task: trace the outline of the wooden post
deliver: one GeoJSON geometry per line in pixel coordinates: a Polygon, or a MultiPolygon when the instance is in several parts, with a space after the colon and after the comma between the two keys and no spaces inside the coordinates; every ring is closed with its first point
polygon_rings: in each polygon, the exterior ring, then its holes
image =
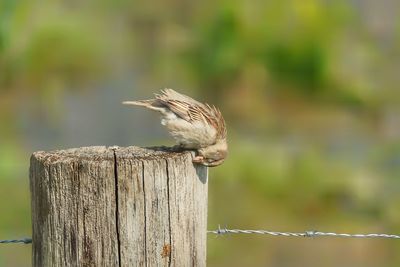
{"type": "Polygon", "coordinates": [[[118,147],[85,147],[51,152],[36,152],[31,156],[30,178],[32,209],[33,241],[33,266],[206,266],[207,187],[207,167],[193,165],[191,152],[183,152],[179,153],[160,148],[118,147]]]}

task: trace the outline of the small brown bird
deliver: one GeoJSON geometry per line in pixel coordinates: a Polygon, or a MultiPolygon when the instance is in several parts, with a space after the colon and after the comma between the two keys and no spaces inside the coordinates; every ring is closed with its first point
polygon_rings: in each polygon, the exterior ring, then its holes
{"type": "Polygon", "coordinates": [[[227,137],[227,132],[224,119],[220,111],[216,107],[201,103],[185,95],[179,93],[171,89],[163,89],[160,94],[155,94],[155,99],[136,101],[124,101],[123,104],[141,106],[160,112],[162,116],[161,124],[164,125],[180,147],[184,149],[193,149],[198,151],[198,155],[193,160],[193,162],[212,167],[222,164],[228,154],[227,137]]]}

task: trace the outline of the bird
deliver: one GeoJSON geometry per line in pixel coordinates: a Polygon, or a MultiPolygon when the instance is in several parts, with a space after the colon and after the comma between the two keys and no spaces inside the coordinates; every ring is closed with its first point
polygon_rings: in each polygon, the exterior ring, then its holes
{"type": "Polygon", "coordinates": [[[123,101],[122,104],[129,105],[141,106],[161,113],[161,124],[165,126],[177,144],[176,148],[187,150],[193,150],[198,151],[192,161],[195,163],[210,167],[214,167],[222,164],[228,155],[227,130],[225,121],[219,109],[213,105],[199,102],[190,97],[175,91],[176,90],[165,88],[160,94],[156,94],[154,99],[134,101],[123,101]]]}

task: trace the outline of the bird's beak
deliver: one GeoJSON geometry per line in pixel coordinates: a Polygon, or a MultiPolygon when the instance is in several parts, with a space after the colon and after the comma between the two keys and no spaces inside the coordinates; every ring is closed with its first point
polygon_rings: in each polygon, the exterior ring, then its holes
{"type": "Polygon", "coordinates": [[[199,164],[209,167],[215,167],[221,165],[224,161],[224,159],[219,159],[221,160],[218,160],[211,162],[202,161],[204,162],[198,162],[199,164]]]}
{"type": "Polygon", "coordinates": [[[210,162],[206,161],[208,160],[202,156],[201,157],[200,155],[193,158],[192,162],[195,163],[205,166],[210,167],[215,167],[220,165],[224,162],[225,158],[221,158],[221,159],[210,162]]]}

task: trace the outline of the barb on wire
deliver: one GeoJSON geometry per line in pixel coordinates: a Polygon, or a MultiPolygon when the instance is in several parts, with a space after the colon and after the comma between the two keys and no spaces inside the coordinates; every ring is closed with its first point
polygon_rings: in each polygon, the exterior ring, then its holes
{"type": "Polygon", "coordinates": [[[293,232],[282,232],[263,230],[249,230],[233,229],[221,228],[219,225],[217,230],[207,231],[209,233],[218,235],[233,234],[257,234],[277,236],[296,237],[321,237],[325,236],[334,237],[360,238],[387,238],[400,239],[400,235],[388,234],[378,234],[374,233],[364,234],[355,234],[341,233],[327,232],[313,231],[297,232],[299,233],[293,232]]]}
{"type": "Polygon", "coordinates": [[[4,240],[0,240],[0,244],[4,244],[17,243],[21,243],[28,244],[32,243],[32,239],[30,238],[23,238],[21,239],[4,240]]]}

